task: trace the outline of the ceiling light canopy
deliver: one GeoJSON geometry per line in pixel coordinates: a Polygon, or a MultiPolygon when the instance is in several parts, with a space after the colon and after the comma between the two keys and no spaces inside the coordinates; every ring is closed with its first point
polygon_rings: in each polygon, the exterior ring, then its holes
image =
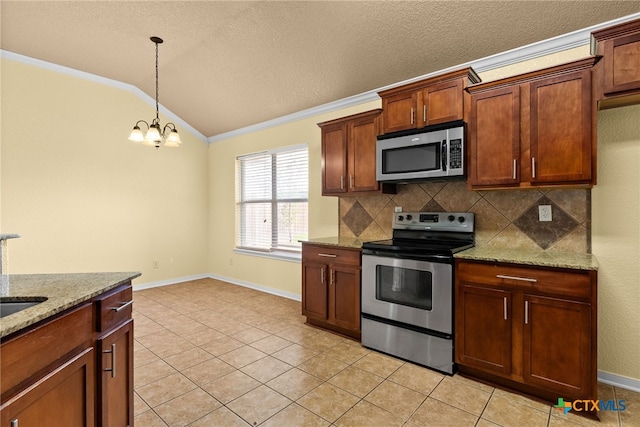
{"type": "Polygon", "coordinates": [[[152,120],[150,124],[144,120],[138,120],[135,125],[128,139],[131,141],[158,148],[162,145],[166,147],[179,147],[181,144],[181,140],[174,123],[167,123],[163,128],[159,119],[159,108],[158,95],[159,91],[158,78],[158,45],[164,42],[162,39],[153,35],[150,39],[155,44],[156,58],[155,66],[156,90],[155,103],[156,101],[156,117],[152,120]],[[143,133],[140,127],[141,123],[146,126],[146,132],[143,133]]]}

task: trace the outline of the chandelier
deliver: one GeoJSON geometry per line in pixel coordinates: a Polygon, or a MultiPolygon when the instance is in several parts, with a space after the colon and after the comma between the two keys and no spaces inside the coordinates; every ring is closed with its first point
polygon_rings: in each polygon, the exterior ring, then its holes
{"type": "Polygon", "coordinates": [[[134,142],[139,142],[145,145],[159,148],[162,144],[166,147],[180,147],[181,141],[174,123],[168,123],[162,128],[159,118],[158,97],[159,88],[158,81],[158,45],[164,42],[160,37],[151,36],[150,39],[155,45],[156,60],[155,64],[156,92],[155,100],[156,104],[156,117],[152,120],[150,124],[144,120],[137,121],[128,139],[134,142]],[[140,127],[141,124],[146,125],[146,131],[144,134],[140,127]]]}

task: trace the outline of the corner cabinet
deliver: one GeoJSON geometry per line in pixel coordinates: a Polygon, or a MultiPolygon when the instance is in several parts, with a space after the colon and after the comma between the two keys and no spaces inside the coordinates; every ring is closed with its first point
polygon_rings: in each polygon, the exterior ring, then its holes
{"type": "Polygon", "coordinates": [[[467,121],[466,114],[468,107],[468,95],[465,91],[468,85],[480,82],[479,78],[473,69],[466,68],[460,70],[379,92],[379,95],[382,99],[382,133],[385,134],[410,129],[417,129],[436,124],[459,120],[467,121]]]}
{"type": "Polygon", "coordinates": [[[599,108],[603,109],[636,104],[640,104],[640,19],[607,28],[592,33],[592,53],[603,56],[596,69],[596,75],[597,89],[596,94],[599,108]]]}
{"type": "Polygon", "coordinates": [[[473,86],[468,89],[471,99],[468,133],[469,170],[468,185],[471,189],[545,187],[569,186],[576,187],[588,187],[596,183],[596,155],[595,104],[592,100],[592,68],[598,58],[588,58],[582,60],[496,81],[473,86]]]}
{"type": "Polygon", "coordinates": [[[302,314],[307,317],[307,323],[328,329],[359,339],[360,335],[360,290],[361,268],[361,250],[324,245],[318,245],[302,243],[302,314]]]}
{"type": "Polygon", "coordinates": [[[317,124],[321,128],[322,142],[322,194],[342,196],[387,193],[395,193],[395,185],[377,183],[375,170],[376,158],[376,142],[379,131],[379,118],[381,109],[374,110],[317,124]]]}
{"type": "Polygon", "coordinates": [[[464,260],[456,260],[455,358],[461,372],[511,387],[551,401],[561,397],[566,400],[597,399],[597,277],[595,271],[546,268],[464,260]]]}

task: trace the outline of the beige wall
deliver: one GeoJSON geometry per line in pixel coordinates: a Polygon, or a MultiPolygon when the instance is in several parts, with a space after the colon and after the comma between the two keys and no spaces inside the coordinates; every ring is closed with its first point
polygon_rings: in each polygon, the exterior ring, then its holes
{"type": "Polygon", "coordinates": [[[2,198],[1,231],[22,233],[22,238],[9,241],[10,273],[41,273],[107,271],[141,271],[143,275],[133,283],[150,283],[207,272],[208,184],[207,144],[182,129],[183,147],[177,150],[149,148],[129,142],[126,137],[137,119],[151,120],[155,114],[154,108],[129,91],[9,60],[2,59],[2,143],[1,194],[2,198]],[[153,261],[158,261],[160,268],[152,269],[153,261]]]}
{"type": "Polygon", "coordinates": [[[599,290],[599,370],[640,380],[640,146],[640,105],[598,112],[598,185],[592,189],[592,237],[593,251],[601,265],[598,272],[599,290]]]}

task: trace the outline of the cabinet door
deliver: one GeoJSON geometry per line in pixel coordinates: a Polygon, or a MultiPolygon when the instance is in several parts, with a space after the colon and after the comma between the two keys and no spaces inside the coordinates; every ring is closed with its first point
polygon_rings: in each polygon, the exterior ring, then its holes
{"type": "Polygon", "coordinates": [[[640,31],[638,33],[605,41],[604,56],[604,94],[610,94],[626,91],[635,90],[640,90],[640,31]]]}
{"type": "Polygon", "coordinates": [[[491,372],[508,375],[512,370],[512,293],[508,291],[459,284],[456,296],[456,329],[455,334],[456,362],[468,366],[482,369],[491,372]]]}
{"type": "Polygon", "coordinates": [[[376,177],[376,141],[378,133],[378,120],[374,117],[367,117],[357,120],[355,120],[349,124],[349,143],[348,147],[349,171],[348,183],[349,187],[349,191],[377,191],[379,187],[376,177]]]}
{"type": "Polygon", "coordinates": [[[383,117],[383,134],[408,129],[413,129],[418,127],[417,121],[418,92],[406,92],[387,97],[382,99],[383,117]]]}
{"type": "Polygon", "coordinates": [[[328,317],[328,277],[329,273],[327,265],[311,262],[306,262],[303,258],[302,267],[302,314],[310,318],[321,320],[326,320],[328,317]]]}
{"type": "Polygon", "coordinates": [[[330,295],[330,320],[337,326],[356,331],[360,331],[360,269],[351,267],[339,266],[331,266],[330,284],[331,288],[330,295]]]}
{"type": "Polygon", "coordinates": [[[593,395],[594,390],[590,390],[591,378],[591,304],[539,296],[525,295],[524,300],[525,307],[524,314],[523,344],[524,362],[523,370],[525,382],[551,390],[566,398],[585,398],[593,395]]]}
{"type": "Polygon", "coordinates": [[[105,427],[133,426],[133,320],[129,320],[121,326],[109,333],[98,341],[98,349],[100,353],[99,380],[99,406],[101,425],[105,427]]]}
{"type": "Polygon", "coordinates": [[[422,110],[418,113],[421,120],[420,127],[430,125],[463,119],[463,83],[461,79],[457,79],[430,86],[424,89],[422,95],[422,110]]]}
{"type": "Polygon", "coordinates": [[[348,128],[346,124],[343,123],[329,126],[322,129],[322,195],[345,193],[347,190],[346,182],[347,168],[347,136],[348,128]]]}
{"type": "Polygon", "coordinates": [[[530,84],[530,135],[531,183],[574,182],[588,182],[591,178],[592,138],[592,117],[594,105],[591,101],[591,72],[587,70],[539,80],[530,84]]]}
{"type": "Polygon", "coordinates": [[[58,427],[81,426],[94,426],[95,422],[94,404],[95,400],[95,374],[94,353],[92,348],[88,348],[81,353],[48,374],[15,398],[7,402],[2,402],[2,409],[0,417],[2,427],[16,426],[37,426],[58,427]]]}
{"type": "Polygon", "coordinates": [[[520,181],[520,87],[516,85],[508,87],[472,94],[469,130],[469,148],[470,154],[469,185],[474,186],[505,186],[518,185],[520,181]]]}

